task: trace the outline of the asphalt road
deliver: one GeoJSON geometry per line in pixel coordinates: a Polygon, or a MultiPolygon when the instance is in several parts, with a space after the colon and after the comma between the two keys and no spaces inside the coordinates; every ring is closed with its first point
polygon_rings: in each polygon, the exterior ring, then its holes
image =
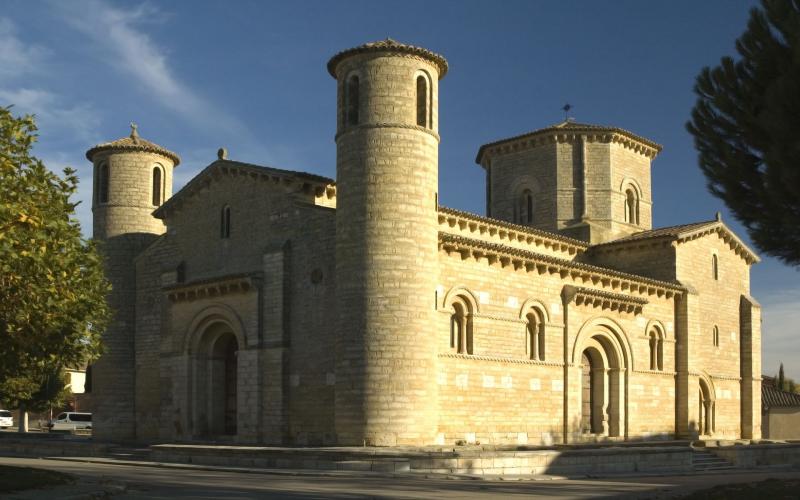
{"type": "Polygon", "coordinates": [[[0,457],[0,465],[27,466],[61,471],[79,476],[79,483],[70,490],[32,491],[11,498],[56,498],[105,489],[116,499],[155,498],[239,499],[243,498],[276,499],[392,499],[553,498],[574,499],[593,498],[670,498],[715,484],[757,481],[771,477],[800,478],[800,472],[746,473],[712,475],[566,480],[511,480],[495,481],[415,477],[389,478],[349,472],[331,475],[304,475],[233,472],[101,464],[56,460],[0,457]]]}

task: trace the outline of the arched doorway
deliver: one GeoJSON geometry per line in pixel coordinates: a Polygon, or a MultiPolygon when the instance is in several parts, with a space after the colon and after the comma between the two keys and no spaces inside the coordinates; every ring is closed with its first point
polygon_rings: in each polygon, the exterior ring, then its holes
{"type": "Polygon", "coordinates": [[[616,370],[611,370],[612,366],[616,357],[609,355],[603,338],[593,337],[587,341],[581,357],[581,433],[613,437],[620,436],[621,427],[619,407],[620,393],[620,384],[614,380],[614,374],[619,373],[619,367],[615,366],[616,370]]]}
{"type": "Polygon", "coordinates": [[[586,351],[582,355],[581,398],[582,398],[581,417],[581,433],[596,433],[596,429],[594,424],[595,418],[595,403],[593,395],[594,391],[594,386],[592,374],[593,371],[592,360],[586,351]]]}
{"type": "Polygon", "coordinates": [[[699,382],[698,400],[699,404],[698,413],[698,429],[700,435],[710,436],[714,433],[715,423],[715,401],[713,397],[713,393],[705,380],[701,378],[699,382]]]}
{"type": "Polygon", "coordinates": [[[572,357],[574,365],[578,369],[579,387],[576,387],[579,399],[574,415],[579,425],[578,432],[585,439],[593,440],[598,437],[621,438],[627,437],[627,370],[629,366],[629,351],[627,339],[615,323],[603,318],[595,318],[584,325],[576,338],[572,357]]]}
{"type": "Polygon", "coordinates": [[[212,405],[219,408],[221,415],[212,424],[212,433],[220,435],[235,435],[237,430],[237,397],[238,387],[237,370],[238,344],[233,334],[227,333],[217,339],[212,358],[214,363],[219,363],[218,369],[212,371],[212,382],[215,392],[212,396],[212,405]]]}
{"type": "Polygon", "coordinates": [[[238,361],[239,341],[228,325],[222,321],[210,323],[200,334],[198,343],[192,356],[192,380],[190,396],[194,402],[192,416],[194,436],[200,438],[211,438],[215,439],[236,435],[238,430],[238,388],[239,384],[238,361]]]}

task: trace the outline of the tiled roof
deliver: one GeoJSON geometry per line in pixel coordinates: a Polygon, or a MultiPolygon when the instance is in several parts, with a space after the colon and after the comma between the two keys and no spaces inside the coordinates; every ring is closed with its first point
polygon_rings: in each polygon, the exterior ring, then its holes
{"type": "Polygon", "coordinates": [[[390,52],[410,54],[427,59],[434,63],[439,68],[439,79],[443,78],[448,70],[448,64],[443,56],[424,48],[400,43],[388,37],[387,39],[368,43],[339,52],[330,59],[327,65],[327,68],[332,77],[336,78],[336,68],[341,61],[349,57],[357,54],[375,52],[390,52]]]}
{"type": "Polygon", "coordinates": [[[696,230],[711,226],[719,222],[714,220],[665,227],[656,229],[638,232],[621,238],[594,246],[600,246],[639,240],[663,237],[678,237],[687,232],[696,230]]]}
{"type": "Polygon", "coordinates": [[[579,133],[615,133],[620,134],[654,149],[656,153],[662,151],[662,145],[624,129],[617,127],[606,126],[576,122],[572,120],[566,120],[557,124],[500,140],[482,145],[479,150],[476,157],[476,163],[480,164],[482,156],[486,150],[495,146],[525,138],[555,133],[566,130],[579,133]]]}
{"type": "Polygon", "coordinates": [[[520,232],[539,236],[542,238],[559,241],[579,248],[584,251],[589,246],[586,242],[565,236],[559,233],[552,232],[512,223],[498,219],[490,218],[469,212],[439,205],[438,210],[439,213],[454,215],[472,219],[487,224],[503,227],[520,232]]]}
{"type": "Polygon", "coordinates": [[[800,394],[780,390],[773,386],[768,384],[762,384],[761,392],[762,406],[763,409],[768,409],[772,407],[800,407],[800,394]]]}
{"type": "Polygon", "coordinates": [[[86,156],[89,161],[93,161],[93,156],[97,153],[103,151],[115,151],[148,152],[162,155],[173,160],[174,166],[178,166],[180,162],[180,157],[175,153],[163,147],[139,137],[136,126],[132,124],[132,130],[130,135],[110,142],[99,144],[93,147],[86,152],[86,156]]]}
{"type": "Polygon", "coordinates": [[[760,262],[759,256],[735,235],[722,221],[718,213],[718,218],[714,220],[659,228],[636,233],[614,240],[598,244],[592,246],[589,251],[601,251],[607,248],[645,241],[647,240],[670,239],[680,242],[697,238],[715,232],[733,247],[736,253],[741,256],[750,264],[760,262]]]}

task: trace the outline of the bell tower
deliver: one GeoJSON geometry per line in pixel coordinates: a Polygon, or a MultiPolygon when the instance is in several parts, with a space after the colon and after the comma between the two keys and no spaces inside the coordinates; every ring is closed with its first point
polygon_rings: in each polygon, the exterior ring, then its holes
{"type": "Polygon", "coordinates": [[[85,155],[93,164],[93,234],[95,239],[101,241],[106,269],[106,276],[112,285],[108,300],[114,315],[103,337],[105,352],[92,368],[93,435],[99,438],[136,439],[135,396],[135,312],[136,292],[134,259],[165,230],[163,222],[152,216],[152,212],[171,195],[173,170],[180,162],[178,155],[139,137],[136,125],[132,123],[130,136],[92,147],[85,155]]]}
{"type": "Polygon", "coordinates": [[[437,424],[436,347],[433,328],[437,269],[438,109],[438,83],[448,70],[445,58],[428,50],[387,39],[346,50],[334,56],[328,64],[328,71],[337,81],[337,168],[336,271],[339,321],[336,348],[335,430],[340,445],[417,445],[434,443],[437,424]]]}

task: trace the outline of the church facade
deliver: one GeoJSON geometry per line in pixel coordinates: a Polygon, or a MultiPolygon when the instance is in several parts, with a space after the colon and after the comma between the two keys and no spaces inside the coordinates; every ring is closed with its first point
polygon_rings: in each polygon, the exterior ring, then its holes
{"type": "Polygon", "coordinates": [[[93,147],[86,154],[94,166],[94,237],[103,242],[115,316],[105,336],[106,352],[92,368],[95,436],[143,441],[213,441],[297,445],[539,444],[690,437],[760,438],[760,307],[749,294],[749,269],[759,258],[719,219],[653,230],[650,168],[661,146],[625,130],[569,121],[484,145],[475,160],[486,174],[486,217],[438,205],[438,91],[449,66],[443,57],[426,49],[386,40],[339,52],[326,68],[337,83],[337,179],[239,162],[220,156],[172,197],[172,175],[180,156],[140,137],[134,127],[131,136],[93,147]]]}

